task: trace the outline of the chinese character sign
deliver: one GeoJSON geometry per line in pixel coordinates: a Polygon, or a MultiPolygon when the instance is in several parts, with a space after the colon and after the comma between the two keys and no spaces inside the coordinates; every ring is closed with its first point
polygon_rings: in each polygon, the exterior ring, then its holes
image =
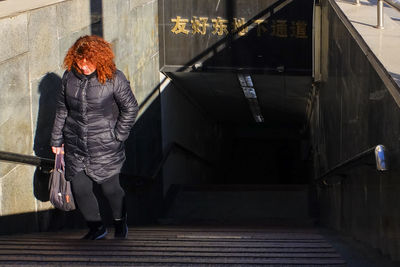
{"type": "Polygon", "coordinates": [[[193,34],[197,34],[205,35],[207,30],[207,27],[209,26],[208,22],[207,24],[208,18],[204,17],[198,17],[200,18],[194,17],[193,18],[191,21],[193,31],[192,32],[193,34]]]}
{"type": "Polygon", "coordinates": [[[175,25],[171,31],[176,34],[182,33],[184,34],[188,34],[189,32],[190,31],[186,29],[186,24],[187,24],[189,20],[187,19],[183,19],[179,16],[177,16],[176,19],[171,19],[171,21],[175,23],[175,25]]]}
{"type": "Polygon", "coordinates": [[[179,70],[188,66],[193,66],[200,62],[202,71],[214,69],[242,69],[251,68],[263,71],[270,68],[275,69],[279,66],[285,66],[285,70],[289,69],[304,70],[308,71],[312,69],[312,35],[313,1],[306,0],[172,0],[159,0],[160,65],[162,70],[166,68],[170,71],[179,70]]]}
{"type": "Polygon", "coordinates": [[[182,18],[180,15],[170,19],[174,23],[170,31],[177,35],[194,35],[198,34],[203,35],[209,34],[221,36],[225,36],[229,34],[236,34],[240,36],[244,36],[249,32],[249,28],[256,28],[258,38],[259,37],[267,35],[279,38],[308,38],[307,29],[308,24],[306,21],[298,20],[294,20],[290,21],[286,20],[273,20],[259,19],[247,22],[245,18],[233,18],[233,22],[230,22],[226,19],[219,17],[209,19],[208,17],[200,17],[194,16],[191,18],[182,18]],[[231,32],[228,31],[228,24],[231,23],[231,32]],[[213,22],[211,24],[207,23],[209,21],[213,22]]]}

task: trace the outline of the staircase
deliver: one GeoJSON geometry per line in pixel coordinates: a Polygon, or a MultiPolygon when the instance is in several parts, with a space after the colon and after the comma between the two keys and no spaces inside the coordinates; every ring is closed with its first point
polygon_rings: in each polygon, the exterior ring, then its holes
{"type": "Polygon", "coordinates": [[[0,236],[0,266],[16,265],[41,266],[47,265],[58,266],[234,266],[346,266],[346,262],[336,250],[312,224],[308,215],[308,188],[301,185],[279,186],[251,185],[204,185],[202,186],[179,186],[164,221],[174,225],[130,227],[128,240],[115,240],[111,229],[106,239],[97,241],[79,240],[86,230],[77,230],[54,233],[43,233],[20,235],[0,236]]]}
{"type": "Polygon", "coordinates": [[[346,266],[346,263],[336,251],[317,231],[310,229],[270,229],[237,228],[191,227],[160,226],[156,227],[130,227],[128,240],[115,240],[110,233],[105,240],[94,241],[78,240],[86,231],[73,231],[66,232],[0,236],[0,266],[155,266],[299,266],[346,266]]]}
{"type": "Polygon", "coordinates": [[[309,214],[309,208],[308,185],[181,185],[174,189],[175,196],[165,216],[162,220],[164,223],[181,225],[206,224],[243,225],[311,225],[313,221],[309,214]]]}

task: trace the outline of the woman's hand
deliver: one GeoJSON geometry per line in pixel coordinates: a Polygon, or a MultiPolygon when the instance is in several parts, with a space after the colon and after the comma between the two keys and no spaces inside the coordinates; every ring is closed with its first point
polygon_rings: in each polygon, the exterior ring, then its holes
{"type": "Polygon", "coordinates": [[[52,152],[55,154],[62,154],[60,153],[64,154],[63,146],[60,147],[56,147],[52,146],[52,152]]]}

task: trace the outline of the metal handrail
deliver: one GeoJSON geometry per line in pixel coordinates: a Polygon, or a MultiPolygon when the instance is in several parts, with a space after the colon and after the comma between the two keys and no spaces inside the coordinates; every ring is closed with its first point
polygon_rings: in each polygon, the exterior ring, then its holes
{"type": "Polygon", "coordinates": [[[382,145],[377,145],[366,150],[345,161],[335,166],[326,172],[317,179],[316,180],[317,183],[326,183],[326,179],[331,176],[336,176],[334,175],[342,176],[347,170],[360,165],[364,164],[371,165],[375,165],[377,171],[388,171],[388,157],[386,148],[382,145]]]}
{"type": "Polygon", "coordinates": [[[28,155],[10,152],[0,151],[0,161],[5,161],[9,162],[25,164],[32,165],[40,167],[47,167],[52,168],[54,165],[54,159],[51,159],[39,157],[31,155],[28,155]]]}
{"type": "MultiPolygon", "coordinates": [[[[383,14],[383,6],[384,2],[395,8],[399,11],[400,11],[400,1],[398,0],[378,0],[377,5],[377,24],[376,28],[381,29],[385,28],[384,27],[383,14]]],[[[360,6],[360,0],[355,0],[355,4],[358,6],[360,6]]]]}
{"type": "MultiPolygon", "coordinates": [[[[52,168],[54,165],[54,159],[43,158],[35,156],[16,153],[0,151],[0,161],[6,161],[10,162],[17,163],[32,165],[40,167],[45,167],[52,168]]],[[[175,142],[173,142],[167,147],[166,152],[161,160],[158,164],[153,174],[147,176],[143,176],[133,175],[136,177],[155,179],[158,175],[171,153],[175,150],[179,150],[192,157],[200,161],[213,168],[216,168],[215,164],[214,164],[185,147],[175,142]]]]}
{"type": "Polygon", "coordinates": [[[399,11],[400,11],[400,1],[398,0],[384,0],[385,2],[395,8],[399,11]]]}
{"type": "Polygon", "coordinates": [[[134,176],[136,177],[145,178],[156,179],[162,169],[162,168],[172,152],[176,150],[179,150],[192,157],[197,159],[198,160],[215,169],[216,168],[215,164],[210,161],[207,160],[194,152],[183,146],[182,145],[175,142],[171,142],[168,146],[166,150],[166,153],[164,153],[163,157],[160,161],[152,174],[148,176],[134,176]]]}

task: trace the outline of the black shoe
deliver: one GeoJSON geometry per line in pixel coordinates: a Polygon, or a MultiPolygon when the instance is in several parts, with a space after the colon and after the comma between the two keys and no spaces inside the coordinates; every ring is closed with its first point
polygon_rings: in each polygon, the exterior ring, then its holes
{"type": "Polygon", "coordinates": [[[89,232],[81,239],[91,240],[95,240],[104,239],[107,234],[108,234],[107,229],[100,220],[99,222],[87,222],[87,224],[89,227],[89,232]]]}
{"type": "Polygon", "coordinates": [[[120,219],[114,219],[115,232],[114,233],[114,238],[119,239],[126,239],[128,235],[127,217],[126,216],[120,219]]]}

